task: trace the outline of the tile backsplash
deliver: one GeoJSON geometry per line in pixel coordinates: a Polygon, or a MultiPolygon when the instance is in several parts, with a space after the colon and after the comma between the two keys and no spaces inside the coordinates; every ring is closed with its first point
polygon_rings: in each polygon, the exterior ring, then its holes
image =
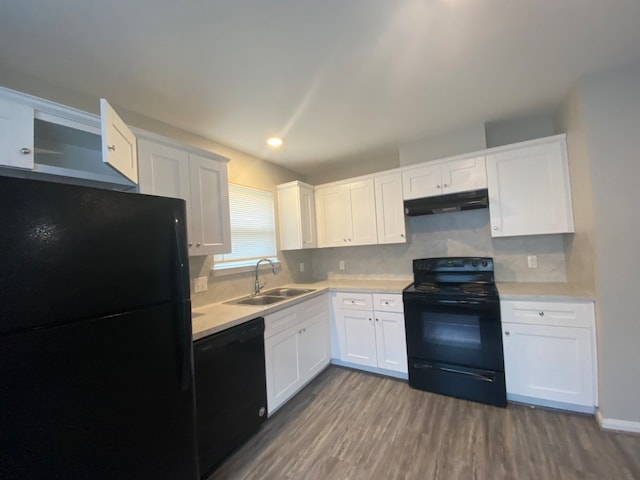
{"type": "Polygon", "coordinates": [[[487,209],[407,218],[407,244],[328,248],[314,250],[312,254],[313,275],[315,280],[346,278],[412,278],[412,259],[417,258],[456,256],[486,256],[494,258],[496,280],[503,282],[566,282],[564,243],[562,235],[550,235],[498,238],[492,239],[490,234],[489,213],[487,209]],[[527,259],[531,254],[537,257],[538,268],[528,268],[527,259]],[[340,261],[344,262],[344,270],[339,269],[340,261]]]}

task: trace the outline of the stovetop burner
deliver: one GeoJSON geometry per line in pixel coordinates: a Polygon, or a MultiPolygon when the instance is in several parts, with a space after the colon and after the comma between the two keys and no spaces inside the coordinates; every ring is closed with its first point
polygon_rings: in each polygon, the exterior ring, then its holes
{"type": "Polygon", "coordinates": [[[493,272],[493,262],[491,258],[464,257],[421,259],[414,260],[414,284],[404,290],[411,294],[441,298],[497,298],[498,294],[494,283],[493,272]]]}

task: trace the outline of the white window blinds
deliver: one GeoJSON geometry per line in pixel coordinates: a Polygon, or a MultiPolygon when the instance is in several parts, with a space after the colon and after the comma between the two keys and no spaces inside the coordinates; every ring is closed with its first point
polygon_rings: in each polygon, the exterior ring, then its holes
{"type": "Polygon", "coordinates": [[[232,268],[254,264],[259,258],[274,258],[276,254],[276,243],[273,193],[237,185],[229,184],[229,195],[232,253],[214,256],[214,269],[232,268]]]}

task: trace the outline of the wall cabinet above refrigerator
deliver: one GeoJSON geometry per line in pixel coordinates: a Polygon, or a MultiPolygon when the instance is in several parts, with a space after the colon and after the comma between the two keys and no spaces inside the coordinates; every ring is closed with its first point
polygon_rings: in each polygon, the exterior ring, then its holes
{"type": "Polygon", "coordinates": [[[0,87],[0,166],[2,175],[29,178],[39,178],[62,183],[71,183],[123,190],[135,189],[138,179],[136,137],[104,98],[100,102],[100,115],[94,115],[48,101],[0,87]]]}

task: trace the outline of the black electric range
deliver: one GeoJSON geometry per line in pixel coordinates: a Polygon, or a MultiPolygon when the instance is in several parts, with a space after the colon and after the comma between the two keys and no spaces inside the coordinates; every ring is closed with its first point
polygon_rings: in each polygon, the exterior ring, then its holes
{"type": "Polygon", "coordinates": [[[506,406],[506,396],[499,296],[494,280],[494,267],[492,258],[482,257],[419,258],[413,261],[414,282],[403,291],[410,387],[500,406],[506,406]]]}

